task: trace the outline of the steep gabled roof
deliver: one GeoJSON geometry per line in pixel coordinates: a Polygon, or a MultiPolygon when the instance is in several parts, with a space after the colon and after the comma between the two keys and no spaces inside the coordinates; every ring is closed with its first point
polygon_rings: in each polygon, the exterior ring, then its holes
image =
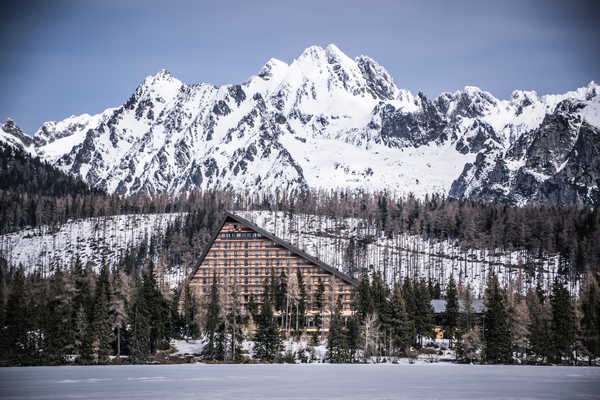
{"type": "Polygon", "coordinates": [[[207,247],[203,252],[200,258],[200,261],[190,276],[190,280],[195,275],[202,264],[213,243],[226,222],[230,221],[237,222],[261,234],[262,236],[267,238],[292,252],[298,256],[307,260],[344,281],[354,286],[358,283],[356,280],[312,256],[297,247],[261,228],[250,221],[225,210],[225,215],[211,239],[207,247]]]}

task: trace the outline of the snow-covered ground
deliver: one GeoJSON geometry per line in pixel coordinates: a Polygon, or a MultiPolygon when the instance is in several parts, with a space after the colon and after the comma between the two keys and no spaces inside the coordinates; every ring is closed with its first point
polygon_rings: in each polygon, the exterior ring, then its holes
{"type": "Polygon", "coordinates": [[[134,214],[72,220],[54,229],[48,226],[28,229],[0,236],[0,256],[4,257],[10,263],[16,265],[21,264],[31,270],[38,268],[49,271],[59,262],[62,266],[69,265],[78,254],[84,266],[88,262],[93,262],[97,267],[104,256],[108,262],[115,262],[128,247],[134,246],[145,240],[149,241],[152,233],[163,233],[168,224],[181,214],[171,213],[169,214],[134,214]]]}
{"type": "Polygon", "coordinates": [[[522,399],[537,400],[598,398],[600,391],[600,368],[579,367],[472,366],[438,363],[413,365],[393,364],[362,365],[320,364],[209,365],[203,364],[63,367],[0,368],[0,398],[5,399],[62,399],[72,398],[126,400],[135,399],[250,399],[325,399],[329,400],[424,399],[522,399]]]}
{"type": "MultiPolygon", "coordinates": [[[[505,286],[522,285],[523,289],[536,283],[534,277],[530,276],[519,266],[528,262],[535,262],[543,271],[544,286],[549,286],[557,272],[558,266],[558,256],[548,255],[542,258],[533,257],[524,251],[517,251],[461,249],[455,241],[429,241],[417,235],[401,234],[388,239],[383,233],[355,218],[332,218],[314,215],[296,214],[291,218],[283,212],[257,211],[239,211],[238,214],[279,237],[284,239],[314,256],[344,272],[348,272],[351,258],[357,269],[369,266],[384,273],[388,282],[407,276],[431,277],[446,283],[452,273],[455,279],[464,285],[470,284],[475,294],[479,296],[483,294],[490,268],[498,274],[501,284],[505,286]],[[348,256],[352,241],[354,244],[353,256],[348,256]],[[359,247],[358,242],[366,242],[364,247],[359,247]]],[[[576,283],[573,283],[572,291],[576,291],[576,283]]]]}

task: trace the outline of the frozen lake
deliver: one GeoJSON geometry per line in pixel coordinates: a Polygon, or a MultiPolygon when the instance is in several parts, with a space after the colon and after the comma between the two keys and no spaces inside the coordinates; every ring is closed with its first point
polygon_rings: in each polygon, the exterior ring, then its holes
{"type": "Polygon", "coordinates": [[[323,364],[301,365],[220,365],[189,364],[185,365],[56,367],[0,368],[0,399],[192,399],[346,399],[515,399],[600,399],[600,368],[566,367],[477,366],[440,364],[426,365],[337,365],[323,364]]]}

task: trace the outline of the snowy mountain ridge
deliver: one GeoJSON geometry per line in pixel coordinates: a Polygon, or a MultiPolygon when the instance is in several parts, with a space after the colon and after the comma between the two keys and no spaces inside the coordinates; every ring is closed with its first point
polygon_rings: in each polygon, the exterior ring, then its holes
{"type": "Polygon", "coordinates": [[[12,143],[101,189],[122,194],[172,192],[212,188],[265,192],[278,189],[339,188],[392,191],[402,195],[411,192],[418,196],[433,193],[518,204],[539,201],[561,204],[600,204],[597,157],[600,123],[600,89],[596,83],[559,95],[538,96],[536,92],[516,90],[509,100],[499,100],[487,92],[472,86],[431,99],[398,87],[387,71],[368,56],[350,58],[334,45],[310,47],[289,64],[273,58],[243,84],[217,87],[206,83],[186,85],[164,70],[145,79],[125,104],[94,115],[73,116],[59,122],[45,122],[29,141],[2,128],[0,141],[12,143]],[[549,160],[562,160],[560,165],[548,166],[549,160]],[[556,139],[543,139],[551,133],[556,139]],[[581,146],[588,146],[582,156],[581,146]]]}

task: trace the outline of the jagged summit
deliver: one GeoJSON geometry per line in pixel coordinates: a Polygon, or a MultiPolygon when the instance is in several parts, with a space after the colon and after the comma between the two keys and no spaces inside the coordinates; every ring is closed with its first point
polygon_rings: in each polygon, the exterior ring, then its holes
{"type": "Polygon", "coordinates": [[[273,57],[243,84],[220,85],[183,83],[164,69],[144,79],[125,103],[95,115],[85,114],[43,124],[31,140],[5,124],[0,133],[0,141],[16,144],[104,191],[126,194],[137,193],[181,192],[193,188],[220,188],[257,192],[314,188],[339,188],[412,192],[418,196],[435,192],[465,197],[522,204],[532,200],[556,203],[599,204],[595,161],[600,121],[600,90],[595,82],[565,94],[540,96],[534,91],[515,90],[509,99],[498,99],[485,90],[472,86],[431,99],[397,87],[388,71],[368,56],[349,57],[333,44],[309,47],[288,64],[273,57]],[[561,164],[547,163],[548,159],[561,160],[561,164]]]}

